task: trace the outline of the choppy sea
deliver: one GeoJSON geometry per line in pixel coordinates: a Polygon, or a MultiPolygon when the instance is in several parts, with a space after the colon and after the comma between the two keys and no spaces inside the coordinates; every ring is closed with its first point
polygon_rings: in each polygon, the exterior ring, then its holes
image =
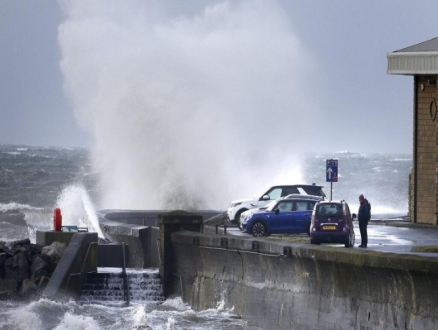
{"type": "MultiPolygon", "coordinates": [[[[74,224],[91,228],[96,226],[95,212],[101,192],[99,185],[99,173],[93,172],[87,149],[58,148],[0,145],[0,241],[10,241],[28,238],[35,243],[35,230],[51,230],[53,225],[53,207],[61,207],[64,219],[76,219],[74,224]]],[[[178,298],[166,300],[162,305],[150,304],[134,304],[129,307],[114,307],[88,304],[82,305],[75,302],[57,302],[45,299],[29,302],[0,301],[0,329],[192,329],[256,329],[242,320],[230,309],[225,309],[221,302],[215,308],[200,312],[193,311],[178,298]]],[[[408,179],[412,164],[412,154],[363,154],[347,152],[338,152],[334,154],[307,154],[302,161],[302,176],[307,183],[323,184],[326,195],[332,194],[334,200],[345,199],[353,210],[358,208],[358,195],[362,193],[372,202],[373,219],[405,218],[408,210],[408,179]],[[331,158],[338,159],[339,173],[339,181],[331,185],[325,182],[326,159],[331,158]]],[[[228,205],[224,205],[224,212],[228,205]]]]}

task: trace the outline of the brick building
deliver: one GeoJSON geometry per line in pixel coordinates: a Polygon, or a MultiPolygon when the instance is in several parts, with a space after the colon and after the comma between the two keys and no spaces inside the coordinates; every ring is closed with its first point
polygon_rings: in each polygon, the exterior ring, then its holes
{"type": "Polygon", "coordinates": [[[409,216],[412,222],[438,225],[438,87],[437,83],[438,73],[438,37],[412,46],[392,52],[387,54],[388,63],[387,74],[411,75],[414,79],[413,90],[413,166],[409,179],[409,216]]]}

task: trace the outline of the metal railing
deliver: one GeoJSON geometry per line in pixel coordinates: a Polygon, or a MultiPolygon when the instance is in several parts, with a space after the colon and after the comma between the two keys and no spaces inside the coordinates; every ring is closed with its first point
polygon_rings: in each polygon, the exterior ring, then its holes
{"type": "Polygon", "coordinates": [[[124,294],[124,299],[126,302],[128,307],[130,305],[130,301],[129,294],[130,296],[129,288],[128,277],[126,271],[126,259],[125,248],[125,244],[126,243],[122,242],[122,252],[123,256],[122,273],[123,280],[124,294]]]}

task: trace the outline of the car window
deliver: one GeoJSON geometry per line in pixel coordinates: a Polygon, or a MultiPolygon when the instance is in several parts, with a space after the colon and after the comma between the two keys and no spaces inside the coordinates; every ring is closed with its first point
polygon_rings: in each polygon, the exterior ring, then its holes
{"type": "Polygon", "coordinates": [[[300,193],[297,187],[287,187],[283,188],[282,198],[284,196],[286,196],[292,194],[300,194],[300,193]]]}
{"type": "Polygon", "coordinates": [[[293,201],[282,201],[284,202],[280,202],[276,208],[278,208],[280,212],[287,212],[292,211],[293,203],[294,205],[293,201]]]}
{"type": "Polygon", "coordinates": [[[308,187],[303,187],[307,194],[312,195],[322,196],[322,189],[320,187],[316,186],[306,186],[308,187]]]}
{"type": "Polygon", "coordinates": [[[294,211],[304,211],[308,209],[308,202],[306,201],[296,201],[295,204],[294,211]]]}
{"type": "Polygon", "coordinates": [[[328,210],[329,206],[328,204],[320,204],[316,206],[315,214],[320,217],[326,217],[331,216],[328,214],[328,210]]]}
{"type": "Polygon", "coordinates": [[[342,204],[329,204],[331,205],[327,205],[326,211],[328,216],[341,216],[343,213],[342,208],[342,204]]]}
{"type": "Polygon", "coordinates": [[[315,206],[316,202],[308,202],[308,210],[313,210],[314,206],[315,206]]]}
{"type": "Polygon", "coordinates": [[[282,195],[282,191],[283,189],[279,187],[275,188],[274,188],[265,193],[264,195],[269,195],[269,196],[271,200],[275,200],[281,197],[282,195]]]}

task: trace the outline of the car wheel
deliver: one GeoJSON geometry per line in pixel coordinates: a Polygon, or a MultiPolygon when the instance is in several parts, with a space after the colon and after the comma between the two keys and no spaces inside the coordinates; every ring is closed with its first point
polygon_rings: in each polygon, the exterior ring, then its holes
{"type": "Polygon", "coordinates": [[[345,246],[346,248],[353,247],[355,243],[355,236],[354,231],[351,235],[350,233],[348,240],[345,244],[345,246]]]}
{"type": "Polygon", "coordinates": [[[251,229],[251,232],[254,237],[261,237],[266,235],[266,227],[264,223],[260,221],[256,221],[253,225],[251,229]]]}
{"type": "Polygon", "coordinates": [[[240,230],[242,230],[242,227],[240,223],[240,217],[243,212],[247,210],[239,210],[236,214],[234,220],[235,224],[237,225],[240,230]]]}

